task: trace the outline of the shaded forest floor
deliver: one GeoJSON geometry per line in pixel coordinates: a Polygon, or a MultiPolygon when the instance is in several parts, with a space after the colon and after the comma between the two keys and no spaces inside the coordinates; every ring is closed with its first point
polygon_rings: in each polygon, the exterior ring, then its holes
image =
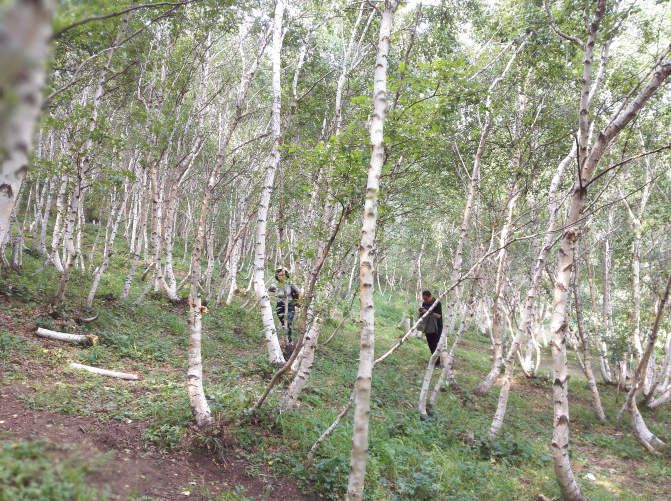
{"type": "MultiPolygon", "coordinates": [[[[5,498],[90,499],[106,495],[111,499],[337,499],[342,496],[348,468],[351,425],[348,419],[321,448],[313,467],[304,466],[305,454],[348,397],[356,371],[358,348],[356,325],[350,323],[318,352],[314,373],[298,411],[276,412],[277,391],[251,424],[243,414],[271,376],[256,308],[242,306],[242,298],[229,307],[212,307],[204,317],[204,361],[206,393],[218,422],[215,436],[201,436],[193,431],[185,387],[187,333],[184,306],[171,304],[157,295],[134,307],[117,301],[127,264],[124,255],[116,255],[109,275],[103,280],[95,307],[100,317],[84,327],[73,322],[91,278],[74,274],[67,309],[55,320],[48,304],[58,282],[52,269],[38,270],[39,261],[26,255],[23,272],[0,276],[0,486],[5,498]],[[34,337],[36,326],[99,335],[99,346],[79,349],[34,337]],[[72,361],[141,374],[141,381],[125,382],[79,372],[66,367],[72,361]]],[[[373,392],[367,496],[374,500],[474,499],[533,499],[539,494],[558,498],[549,451],[551,427],[551,385],[544,366],[542,376],[532,380],[516,377],[501,438],[492,444],[485,437],[498,397],[496,390],[478,400],[469,393],[489,368],[489,339],[471,331],[467,336],[454,363],[458,388],[442,394],[432,419],[422,423],[414,410],[428,350],[423,340],[413,340],[375,370],[373,392]]],[[[671,455],[667,450],[658,456],[648,455],[631,435],[626,419],[620,428],[613,421],[623,397],[613,387],[600,386],[609,422],[603,426],[594,418],[585,381],[576,376],[570,381],[572,452],[576,472],[590,499],[671,499],[671,455]]],[[[377,353],[389,347],[402,332],[396,327],[402,313],[416,308],[398,298],[380,295],[377,300],[377,353]]],[[[645,414],[650,428],[661,437],[671,441],[668,408],[645,414]]],[[[337,322],[327,322],[321,339],[327,339],[337,322]]]]}

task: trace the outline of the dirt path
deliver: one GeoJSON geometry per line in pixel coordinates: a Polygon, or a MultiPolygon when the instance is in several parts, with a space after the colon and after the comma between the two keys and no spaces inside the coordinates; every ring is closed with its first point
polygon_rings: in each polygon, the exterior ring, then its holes
{"type": "Polygon", "coordinates": [[[11,387],[0,387],[0,439],[46,440],[53,444],[71,449],[84,458],[92,458],[104,453],[106,459],[102,465],[94,468],[88,479],[93,486],[110,490],[111,499],[118,500],[145,496],[165,500],[188,499],[207,499],[219,493],[242,487],[244,495],[254,499],[283,500],[304,500],[311,499],[300,492],[296,486],[289,481],[275,479],[269,471],[255,472],[253,477],[248,472],[248,463],[233,456],[216,462],[208,452],[179,451],[167,453],[146,448],[142,440],[145,426],[142,422],[103,421],[81,416],[72,416],[29,409],[21,398],[32,390],[19,384],[11,387]]]}

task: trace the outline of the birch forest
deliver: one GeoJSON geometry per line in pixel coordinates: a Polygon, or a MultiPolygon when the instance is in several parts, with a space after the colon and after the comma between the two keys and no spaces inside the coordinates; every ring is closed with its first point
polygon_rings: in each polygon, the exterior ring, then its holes
{"type": "Polygon", "coordinates": [[[0,500],[178,500],[670,500],[671,482],[671,1],[660,0],[0,0],[0,500]]]}

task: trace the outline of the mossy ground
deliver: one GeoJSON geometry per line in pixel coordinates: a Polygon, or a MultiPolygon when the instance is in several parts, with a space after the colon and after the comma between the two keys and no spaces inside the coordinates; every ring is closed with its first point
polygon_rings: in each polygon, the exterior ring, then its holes
{"type": "MultiPolygon", "coordinates": [[[[3,386],[23,382],[35,390],[25,396],[25,404],[34,409],[114,420],[143,420],[147,425],[143,440],[165,449],[193,446],[190,415],[185,386],[187,332],[185,308],[152,294],[137,308],[117,300],[128,264],[126,255],[118,253],[102,283],[94,307],[100,318],[85,327],[50,317],[48,304],[58,281],[52,268],[41,269],[39,259],[26,254],[22,273],[5,272],[0,281],[0,369],[3,386]],[[97,334],[101,344],[91,348],[49,345],[31,335],[36,325],[97,334]],[[66,368],[70,360],[141,374],[141,382],[126,384],[66,368]]],[[[485,435],[498,398],[497,388],[481,399],[469,393],[490,367],[489,339],[475,332],[468,332],[454,362],[458,388],[442,394],[430,420],[421,422],[415,408],[428,351],[423,340],[413,340],[374,370],[369,457],[366,496],[374,500],[473,499],[533,499],[540,493],[556,498],[559,494],[549,454],[551,431],[551,385],[547,376],[529,380],[519,375],[515,381],[501,438],[491,444],[485,435]]],[[[299,410],[279,413],[276,406],[279,387],[251,423],[245,412],[271,377],[258,312],[241,297],[230,306],[212,306],[204,318],[203,350],[206,394],[224,432],[220,437],[200,440],[214,449],[230,442],[248,461],[250,475],[264,475],[270,466],[275,476],[289,476],[305,490],[330,499],[341,499],[346,483],[352,426],[349,416],[320,449],[313,467],[305,466],[305,453],[347,400],[357,367],[358,350],[357,327],[349,321],[328,345],[320,347],[313,372],[299,410]]],[[[609,423],[600,425],[591,410],[589,392],[584,380],[578,377],[570,379],[572,458],[580,482],[590,499],[671,499],[671,456],[667,450],[658,456],[648,455],[632,436],[626,419],[620,427],[613,420],[624,396],[612,387],[600,386],[609,423]],[[590,472],[597,480],[585,479],[590,472]]],[[[40,452],[45,444],[12,442],[0,456],[0,472],[7,461],[27,465],[27,472],[40,470],[46,488],[60,478],[65,488],[87,492],[85,468],[51,470],[45,477],[40,452]]],[[[397,325],[403,311],[408,311],[410,299],[400,296],[378,295],[376,299],[376,352],[381,353],[402,334],[397,325]]],[[[80,308],[91,277],[75,272],[68,293],[67,317],[80,308]]],[[[664,439],[671,439],[667,408],[644,414],[652,430],[664,439]]],[[[326,339],[338,323],[328,320],[321,338],[326,339]]],[[[244,499],[244,493],[232,491],[222,499],[244,499]]]]}

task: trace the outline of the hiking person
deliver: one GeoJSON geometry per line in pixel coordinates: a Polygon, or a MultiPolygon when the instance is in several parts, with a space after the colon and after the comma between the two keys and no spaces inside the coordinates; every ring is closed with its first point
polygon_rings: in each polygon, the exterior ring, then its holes
{"type": "MultiPolygon", "coordinates": [[[[440,302],[437,303],[430,313],[424,320],[422,324],[428,346],[432,355],[435,351],[442,331],[443,324],[442,313],[442,306],[440,302]]],[[[418,311],[420,317],[424,315],[432,306],[436,300],[432,295],[431,291],[425,289],[422,293],[422,304],[418,311]]]]}
{"type": "Polygon", "coordinates": [[[292,324],[295,314],[296,307],[299,306],[300,292],[297,286],[291,282],[289,272],[284,268],[281,267],[276,269],[274,277],[277,284],[270,286],[269,291],[276,294],[276,312],[281,325],[285,329],[286,337],[286,343],[289,348],[292,344],[292,324]]]}

